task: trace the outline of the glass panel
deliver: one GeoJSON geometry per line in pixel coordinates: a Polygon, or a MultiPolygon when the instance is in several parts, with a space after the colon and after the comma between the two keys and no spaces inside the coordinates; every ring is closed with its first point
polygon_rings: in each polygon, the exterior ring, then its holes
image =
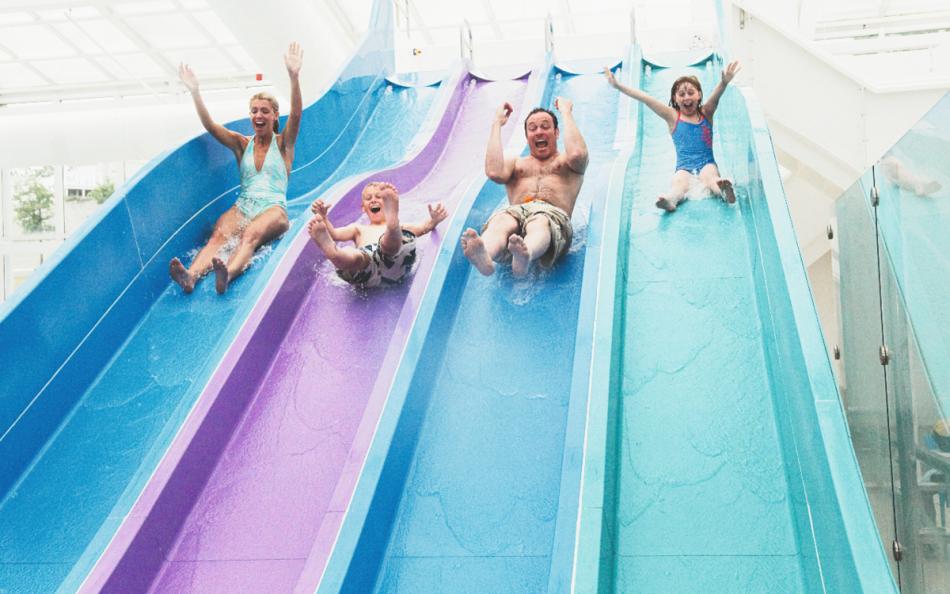
{"type": "Polygon", "coordinates": [[[950,407],[950,316],[946,303],[950,290],[950,181],[950,96],[945,97],[884,156],[877,166],[880,197],[878,212],[880,238],[884,247],[881,265],[884,335],[891,357],[888,367],[888,391],[895,408],[898,485],[899,535],[904,550],[903,579],[908,591],[925,593],[950,592],[950,531],[947,527],[948,500],[950,496],[950,428],[947,424],[950,407]]]}
{"type": "MultiPolygon", "coordinates": [[[[841,390],[853,443],[870,501],[885,548],[889,550],[895,531],[889,431],[888,404],[886,398],[884,368],[879,362],[878,351],[881,342],[880,305],[876,236],[873,207],[867,202],[874,175],[869,171],[840,197],[836,203],[838,227],[837,239],[839,256],[842,340],[841,344],[843,375],[841,390]]],[[[896,580],[897,566],[888,550],[888,555],[896,580]]]]}

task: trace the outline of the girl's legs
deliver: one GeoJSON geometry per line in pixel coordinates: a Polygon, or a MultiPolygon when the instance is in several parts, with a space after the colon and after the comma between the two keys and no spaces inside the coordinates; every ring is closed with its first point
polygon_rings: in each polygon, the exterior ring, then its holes
{"type": "Polygon", "coordinates": [[[674,173],[671,183],[671,188],[667,194],[663,195],[661,194],[656,202],[656,206],[668,212],[673,212],[684,199],[689,188],[690,172],[683,170],[679,170],[674,173]]]}
{"type": "Polygon", "coordinates": [[[714,194],[722,198],[729,204],[735,203],[736,199],[732,182],[728,179],[721,178],[717,167],[713,162],[704,166],[699,174],[701,182],[714,194]]]}

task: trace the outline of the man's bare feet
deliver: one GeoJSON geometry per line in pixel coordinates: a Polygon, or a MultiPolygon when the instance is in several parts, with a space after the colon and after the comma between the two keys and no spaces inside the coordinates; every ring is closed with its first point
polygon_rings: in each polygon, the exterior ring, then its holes
{"type": "Polygon", "coordinates": [[[722,178],[717,183],[723,198],[728,204],[732,204],[736,202],[736,197],[732,181],[728,179],[722,178]]]}
{"type": "Polygon", "coordinates": [[[215,274],[215,287],[218,294],[224,294],[228,288],[229,282],[229,274],[227,266],[224,261],[217,257],[212,260],[213,269],[215,274]]]}
{"type": "Polygon", "coordinates": [[[659,208],[664,210],[668,212],[673,212],[677,209],[678,203],[673,201],[664,195],[660,195],[655,204],[659,208]]]}
{"type": "Polygon", "coordinates": [[[184,293],[189,294],[193,291],[195,284],[195,280],[183,265],[177,257],[174,257],[170,263],[169,270],[171,278],[183,289],[184,293]]]}
{"type": "Polygon", "coordinates": [[[461,241],[463,252],[466,257],[478,270],[482,274],[486,276],[492,275],[494,271],[494,263],[488,254],[484,246],[482,239],[474,229],[469,228],[462,234],[461,241]]]}
{"type": "Polygon", "coordinates": [[[512,256],[512,270],[513,276],[517,278],[524,277],[528,271],[530,263],[530,255],[522,237],[513,233],[509,238],[507,247],[512,256]]]}

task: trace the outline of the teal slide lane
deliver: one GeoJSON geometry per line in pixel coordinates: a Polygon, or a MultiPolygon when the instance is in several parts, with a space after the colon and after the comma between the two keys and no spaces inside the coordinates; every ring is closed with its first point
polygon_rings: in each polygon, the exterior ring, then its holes
{"type": "MultiPolygon", "coordinates": [[[[715,117],[716,157],[723,174],[736,180],[739,198],[735,207],[713,198],[690,200],[670,215],[653,207],[658,194],[668,189],[675,155],[665,122],[641,106],[634,127],[638,140],[623,176],[615,171],[609,193],[608,214],[620,210],[615,229],[608,223],[603,240],[617,246],[614,279],[607,278],[612,254],[605,250],[594,331],[594,353],[574,582],[576,592],[823,592],[895,591],[860,478],[786,205],[767,129],[754,100],[729,87],[715,117]]],[[[665,101],[674,78],[686,73],[698,75],[707,94],[717,81],[721,63],[715,56],[691,67],[663,68],[637,59],[627,81],[665,101]]]]}

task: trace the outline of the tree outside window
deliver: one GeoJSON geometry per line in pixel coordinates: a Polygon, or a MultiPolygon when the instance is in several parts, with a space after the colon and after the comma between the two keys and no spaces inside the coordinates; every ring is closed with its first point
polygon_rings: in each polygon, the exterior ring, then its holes
{"type": "Polygon", "coordinates": [[[25,233],[49,232],[54,230],[53,220],[53,192],[48,186],[48,180],[54,176],[54,168],[50,166],[44,166],[15,170],[11,173],[18,178],[14,185],[13,197],[15,218],[25,233]]]}

